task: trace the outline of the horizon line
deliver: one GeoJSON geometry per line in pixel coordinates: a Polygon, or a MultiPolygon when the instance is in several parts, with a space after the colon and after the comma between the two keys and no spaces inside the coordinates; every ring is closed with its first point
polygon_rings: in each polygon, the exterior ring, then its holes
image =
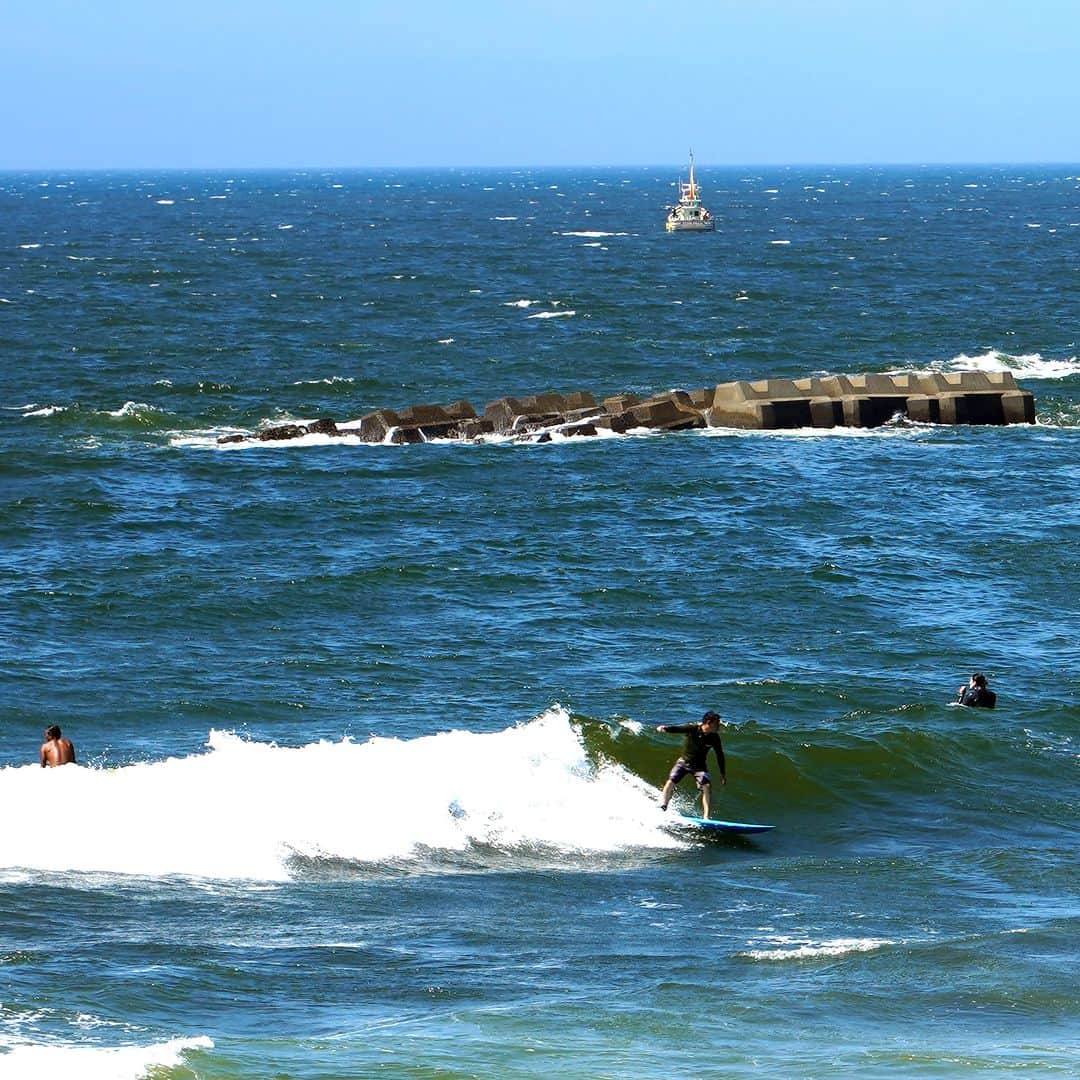
{"type": "MultiPolygon", "coordinates": [[[[13,174],[143,172],[316,172],[337,170],[348,172],[371,171],[461,171],[466,172],[540,170],[603,170],[672,168],[672,163],[659,162],[607,164],[585,163],[547,164],[321,164],[287,165],[254,164],[238,165],[46,165],[22,166],[0,165],[0,175],[13,174]]],[[[1080,160],[947,160],[845,161],[695,162],[698,168],[728,170],[816,168],[834,169],[855,168],[1055,168],[1059,167],[1080,168],[1080,160]]]]}

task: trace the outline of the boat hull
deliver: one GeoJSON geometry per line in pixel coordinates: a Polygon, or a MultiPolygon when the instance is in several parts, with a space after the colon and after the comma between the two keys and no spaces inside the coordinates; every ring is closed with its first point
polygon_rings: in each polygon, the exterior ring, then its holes
{"type": "Polygon", "coordinates": [[[671,232],[696,232],[715,231],[715,222],[711,221],[697,221],[675,220],[668,219],[665,225],[666,231],[671,232]]]}

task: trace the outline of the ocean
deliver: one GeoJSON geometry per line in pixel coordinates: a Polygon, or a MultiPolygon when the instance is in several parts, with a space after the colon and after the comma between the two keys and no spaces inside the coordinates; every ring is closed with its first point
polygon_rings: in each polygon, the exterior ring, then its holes
{"type": "MultiPolygon", "coordinates": [[[[697,172],[717,233],[669,236],[662,229],[678,168],[3,174],[0,192],[0,1078],[408,1078],[895,1077],[1074,1076],[1080,1068],[1078,829],[1080,701],[1080,344],[1080,166],[710,169],[697,172]],[[219,445],[219,437],[328,416],[345,424],[376,408],[555,391],[646,394],[770,376],[971,369],[1009,372],[1036,397],[1036,425],[944,428],[897,419],[875,430],[707,431],[568,439],[389,446],[313,434],[288,443],[219,445]],[[673,828],[656,803],[680,742],[655,726],[695,722],[710,707],[721,714],[728,784],[714,789],[714,815],[777,826],[761,836],[710,839],[673,828]],[[76,743],[78,765],[42,771],[37,748],[51,723],[76,743]],[[952,705],[974,670],[999,694],[994,712],[952,705]]],[[[693,810],[694,787],[685,781],[672,809],[693,810]]]]}

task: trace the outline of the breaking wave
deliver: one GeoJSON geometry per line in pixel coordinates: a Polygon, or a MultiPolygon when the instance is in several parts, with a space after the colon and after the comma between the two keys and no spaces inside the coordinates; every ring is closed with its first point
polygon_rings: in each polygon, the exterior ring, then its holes
{"type": "Polygon", "coordinates": [[[913,370],[946,373],[975,370],[986,372],[1010,372],[1018,379],[1049,380],[1069,378],[1080,373],[1080,358],[1074,356],[1061,359],[1047,359],[1038,353],[1015,355],[999,351],[990,351],[977,355],[960,354],[948,360],[935,361],[922,368],[915,369],[909,367],[892,370],[889,374],[905,373],[913,370]]]}
{"type": "Polygon", "coordinates": [[[283,880],[319,862],[404,866],[453,858],[477,849],[566,861],[568,857],[685,846],[663,827],[666,820],[656,807],[656,789],[617,764],[590,757],[566,710],[554,708],[530,722],[493,733],[449,731],[408,740],[374,737],[365,742],[319,742],[293,748],[246,740],[232,733],[212,731],[204,754],[113,768],[20,766],[0,769],[0,812],[7,821],[55,820],[78,823],[42,845],[36,829],[8,829],[0,839],[0,867],[12,870],[100,872],[157,877],[174,875],[237,880],[283,880]]]}
{"type": "Polygon", "coordinates": [[[108,1047],[52,1044],[45,1043],[17,1044],[0,1052],[0,1080],[55,1080],[59,1077],[77,1077],[81,1080],[140,1080],[148,1075],[158,1075],[157,1070],[183,1066],[186,1052],[190,1050],[214,1048],[211,1038],[201,1036],[193,1038],[178,1038],[155,1044],[108,1047]]]}

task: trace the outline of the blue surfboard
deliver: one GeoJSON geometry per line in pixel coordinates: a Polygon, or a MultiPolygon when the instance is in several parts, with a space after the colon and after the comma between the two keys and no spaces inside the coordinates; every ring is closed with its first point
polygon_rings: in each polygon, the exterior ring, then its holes
{"type": "Polygon", "coordinates": [[[760,833],[773,830],[776,826],[768,824],[744,823],[712,819],[704,819],[676,813],[671,820],[674,826],[700,829],[704,831],[740,834],[760,833]]]}

